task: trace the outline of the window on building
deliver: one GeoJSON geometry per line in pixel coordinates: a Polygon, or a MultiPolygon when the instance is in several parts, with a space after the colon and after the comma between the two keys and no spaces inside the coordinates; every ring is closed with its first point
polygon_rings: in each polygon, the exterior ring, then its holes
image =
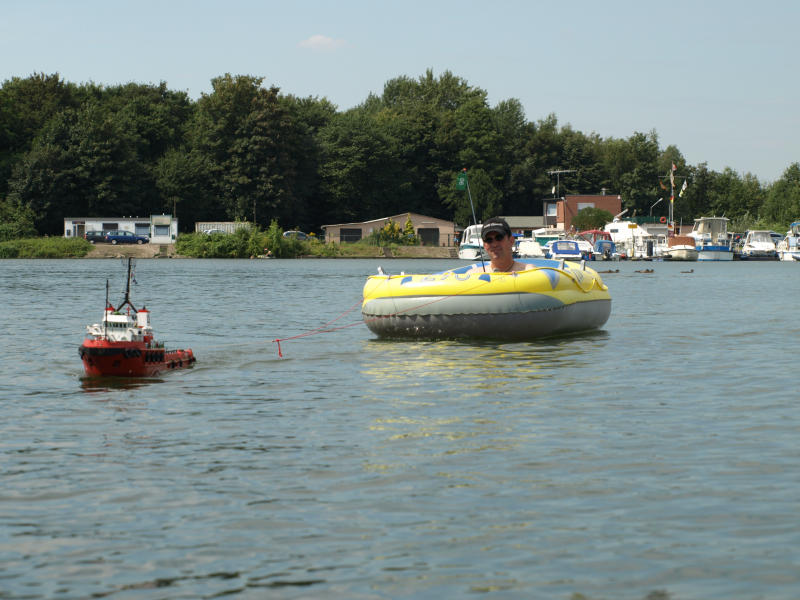
{"type": "Polygon", "coordinates": [[[594,208],[595,206],[596,205],[592,202],[587,202],[583,203],[579,203],[577,204],[577,208],[578,212],[583,209],[586,208],[594,208]]]}
{"type": "Polygon", "coordinates": [[[154,236],[170,236],[170,229],[169,225],[154,225],[154,236]]]}
{"type": "Polygon", "coordinates": [[[116,222],[112,222],[106,223],[104,222],[102,225],[102,231],[107,231],[116,230],[120,229],[119,225],[120,224],[116,222]]]}
{"type": "Polygon", "coordinates": [[[362,231],[359,227],[358,229],[352,228],[351,229],[345,228],[340,229],[340,242],[354,242],[362,240],[362,231]]]}

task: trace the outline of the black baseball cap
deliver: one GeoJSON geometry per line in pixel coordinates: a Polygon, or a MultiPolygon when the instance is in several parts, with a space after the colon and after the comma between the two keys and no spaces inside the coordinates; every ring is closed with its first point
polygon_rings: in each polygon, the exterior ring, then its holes
{"type": "Polygon", "coordinates": [[[511,236],[512,234],[511,229],[507,222],[503,219],[498,217],[494,217],[489,219],[483,223],[483,226],[481,232],[481,236],[484,241],[488,234],[493,232],[502,233],[507,236],[511,236]]]}

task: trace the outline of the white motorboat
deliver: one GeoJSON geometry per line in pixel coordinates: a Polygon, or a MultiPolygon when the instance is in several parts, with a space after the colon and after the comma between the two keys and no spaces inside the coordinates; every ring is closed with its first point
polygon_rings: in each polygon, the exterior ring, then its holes
{"type": "Polygon", "coordinates": [[[561,259],[573,261],[581,261],[584,257],[576,240],[556,240],[547,243],[545,247],[547,254],[547,258],[554,259],[561,259]]]}
{"type": "Polygon", "coordinates": [[[662,255],[665,260],[680,261],[697,261],[699,253],[695,246],[695,239],[689,236],[674,236],[667,239],[667,247],[662,255]]]}
{"type": "Polygon", "coordinates": [[[522,258],[545,258],[545,252],[540,243],[533,238],[520,238],[515,242],[515,247],[517,255],[522,258]]]}
{"type": "Polygon", "coordinates": [[[747,232],[746,236],[741,248],[740,260],[775,260],[779,257],[770,231],[766,230],[752,230],[747,232]]]}
{"type": "Polygon", "coordinates": [[[783,261],[800,261],[800,221],[796,221],[791,224],[789,230],[783,240],[778,243],[776,250],[779,259],[783,261]]]}
{"type": "Polygon", "coordinates": [[[615,244],[620,253],[631,259],[656,260],[661,259],[667,248],[667,226],[663,224],[639,224],[635,222],[616,220],[605,225],[604,230],[615,244]]]}
{"type": "Polygon", "coordinates": [[[483,242],[481,238],[482,224],[468,226],[464,231],[461,237],[461,243],[459,244],[458,255],[459,259],[474,261],[489,259],[483,247],[483,242]]]}
{"type": "Polygon", "coordinates": [[[731,237],[727,230],[728,219],[724,217],[702,217],[695,219],[693,231],[689,234],[695,241],[695,246],[698,252],[698,261],[732,261],[734,254],[731,244],[731,237]]]}

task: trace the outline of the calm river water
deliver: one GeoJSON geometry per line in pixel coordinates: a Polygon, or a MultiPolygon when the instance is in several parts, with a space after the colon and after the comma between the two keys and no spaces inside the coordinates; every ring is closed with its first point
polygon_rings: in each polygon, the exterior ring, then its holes
{"type": "Polygon", "coordinates": [[[101,319],[107,277],[116,303],[124,286],[124,264],[118,260],[0,260],[0,599],[160,598],[458,598],[488,592],[492,597],[605,600],[797,599],[800,595],[800,423],[796,345],[800,339],[800,265],[785,263],[619,263],[604,278],[613,296],[612,316],[602,332],[531,343],[379,342],[360,321],[359,300],[365,277],[381,265],[388,272],[431,272],[457,266],[458,260],[139,260],[132,299],[150,308],[157,337],[172,347],[192,347],[198,358],[197,367],[148,382],[109,384],[84,381],[77,349],[88,324],[101,319]],[[281,343],[282,359],[272,339],[304,333],[356,308],[334,323],[341,330],[281,343]]]}

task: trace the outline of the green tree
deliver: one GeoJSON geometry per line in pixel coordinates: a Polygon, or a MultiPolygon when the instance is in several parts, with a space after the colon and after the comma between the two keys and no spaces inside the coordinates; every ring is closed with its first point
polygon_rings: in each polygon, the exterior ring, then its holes
{"type": "Polygon", "coordinates": [[[392,143],[375,119],[363,109],[353,109],[335,117],[319,135],[324,157],[321,169],[323,192],[328,196],[330,203],[326,218],[339,222],[378,218],[386,213],[388,208],[385,199],[387,186],[391,186],[394,173],[391,149],[392,143]]]}
{"type": "Polygon", "coordinates": [[[162,202],[160,211],[177,216],[182,231],[192,231],[194,223],[198,221],[220,221],[226,219],[226,214],[213,192],[214,183],[209,176],[212,170],[208,157],[200,152],[189,151],[182,147],[168,149],[156,164],[153,170],[156,185],[162,202]]]}
{"type": "Polygon", "coordinates": [[[563,182],[562,194],[583,194],[600,193],[603,187],[609,188],[608,182],[600,166],[600,156],[599,139],[597,135],[588,136],[569,127],[562,128],[561,136],[563,143],[561,163],[565,168],[576,171],[565,175],[563,182]]]}
{"type": "Polygon", "coordinates": [[[408,214],[403,230],[403,238],[406,244],[415,244],[417,241],[413,223],[410,214],[408,214]]]}
{"type": "Polygon", "coordinates": [[[79,102],[76,86],[64,82],[57,73],[49,75],[37,73],[25,78],[14,77],[5,81],[0,89],[0,197],[6,192],[7,186],[13,167],[32,146],[35,137],[47,122],[60,111],[69,108],[78,108],[79,102]]]}
{"type": "Polygon", "coordinates": [[[659,155],[658,140],[654,130],[647,134],[637,132],[624,141],[611,141],[604,147],[604,154],[612,188],[618,190],[622,198],[623,207],[630,209],[631,213],[646,214],[659,197],[658,176],[658,159],[659,155]]]}
{"type": "Polygon", "coordinates": [[[591,207],[587,207],[580,210],[571,221],[573,227],[578,231],[583,231],[593,229],[602,229],[604,225],[612,221],[614,216],[609,212],[604,210],[591,207]]]}
{"type": "Polygon", "coordinates": [[[164,81],[158,85],[130,83],[123,85],[106,88],[102,91],[101,100],[106,109],[115,114],[120,124],[135,141],[137,156],[144,165],[152,166],[169,150],[179,146],[185,142],[185,128],[193,113],[193,105],[185,92],[170,91],[164,81]]]}
{"type": "Polygon", "coordinates": [[[535,131],[535,126],[527,121],[520,101],[516,99],[510,99],[499,102],[492,110],[494,125],[499,137],[499,148],[496,160],[502,170],[502,184],[504,209],[512,214],[534,214],[541,211],[541,192],[536,193],[538,172],[526,150],[528,141],[535,131]]]}
{"type": "Polygon", "coordinates": [[[683,175],[686,171],[687,166],[684,158],[678,148],[674,145],[670,145],[661,152],[657,161],[657,169],[659,176],[668,179],[673,165],[676,167],[676,174],[683,175]]]}
{"type": "Polygon", "coordinates": [[[399,244],[403,243],[403,231],[398,224],[391,219],[390,218],[378,233],[378,241],[379,245],[383,246],[391,244],[399,244]]]}
{"type": "Polygon", "coordinates": [[[385,191],[386,213],[396,213],[405,210],[441,216],[441,210],[436,192],[436,164],[431,158],[434,147],[433,140],[436,128],[436,115],[430,107],[422,105],[413,110],[406,105],[399,107],[380,107],[373,101],[363,108],[372,115],[387,143],[387,159],[391,163],[384,166],[387,170],[385,183],[388,187],[385,191]]]}
{"type": "Polygon", "coordinates": [[[480,222],[502,213],[502,193],[494,184],[492,178],[482,169],[468,171],[469,183],[469,192],[456,189],[456,179],[457,173],[446,173],[442,175],[442,182],[440,186],[440,191],[444,204],[453,211],[456,224],[465,227],[472,223],[472,209],[469,198],[471,196],[476,218],[480,222]]]}
{"type": "Polygon", "coordinates": [[[693,219],[705,216],[713,216],[710,201],[711,194],[714,185],[715,173],[708,169],[707,163],[701,163],[697,166],[688,168],[687,188],[683,196],[676,194],[673,206],[673,216],[677,223],[693,223],[693,219]]]}
{"type": "Polygon", "coordinates": [[[505,209],[508,214],[526,214],[539,215],[543,214],[543,202],[555,196],[556,192],[562,197],[565,193],[586,192],[581,186],[582,175],[580,170],[583,165],[582,154],[577,136],[582,135],[575,132],[568,126],[560,127],[556,115],[551,114],[526,128],[524,145],[518,165],[512,173],[520,183],[517,187],[513,205],[505,209]],[[573,170],[576,172],[559,174],[557,181],[549,171],[573,170]],[[569,151],[567,147],[569,138],[574,138],[569,151]],[[558,190],[554,190],[558,181],[558,190]],[[573,165],[572,160],[579,160],[573,165]]]}
{"type": "Polygon", "coordinates": [[[714,174],[712,187],[708,192],[709,208],[716,215],[724,215],[732,219],[748,217],[755,222],[765,197],[757,178],[749,174],[743,178],[736,172],[727,167],[723,172],[714,174]]]}
{"type": "Polygon", "coordinates": [[[307,230],[319,224],[316,218],[325,213],[326,202],[321,190],[320,168],[322,160],[322,152],[319,136],[322,131],[336,114],[336,107],[325,98],[297,98],[293,96],[281,96],[280,100],[290,118],[292,135],[287,137],[284,142],[287,152],[294,158],[293,169],[284,173],[286,183],[292,200],[283,203],[277,215],[281,222],[297,224],[301,228],[307,230]]]}
{"type": "Polygon", "coordinates": [[[257,222],[268,222],[296,199],[290,184],[291,175],[297,172],[297,160],[288,150],[294,146],[286,141],[294,139],[293,123],[285,103],[280,101],[277,86],[266,89],[261,86],[262,78],[227,74],[212,80],[213,93],[203,95],[198,102],[195,118],[189,131],[190,149],[204,155],[214,184],[213,194],[219,199],[229,218],[238,220],[253,219],[257,222]]]}
{"type": "Polygon", "coordinates": [[[35,216],[35,227],[41,233],[60,234],[63,229],[63,219],[68,216],[108,214],[109,209],[119,215],[140,215],[142,191],[148,189],[141,183],[147,176],[137,158],[135,141],[108,110],[95,103],[89,103],[78,110],[68,109],[54,116],[37,136],[30,151],[16,164],[14,174],[9,184],[9,197],[12,202],[31,207],[35,216]]]}
{"type": "Polygon", "coordinates": [[[800,163],[794,162],[786,169],[780,178],[771,185],[767,193],[763,208],[763,216],[770,222],[777,224],[783,224],[782,230],[788,229],[788,225],[792,222],[800,219],[800,163]]]}
{"type": "Polygon", "coordinates": [[[36,232],[34,225],[34,216],[32,210],[28,207],[7,199],[5,200],[0,200],[0,242],[16,239],[35,236],[36,232]]]}

